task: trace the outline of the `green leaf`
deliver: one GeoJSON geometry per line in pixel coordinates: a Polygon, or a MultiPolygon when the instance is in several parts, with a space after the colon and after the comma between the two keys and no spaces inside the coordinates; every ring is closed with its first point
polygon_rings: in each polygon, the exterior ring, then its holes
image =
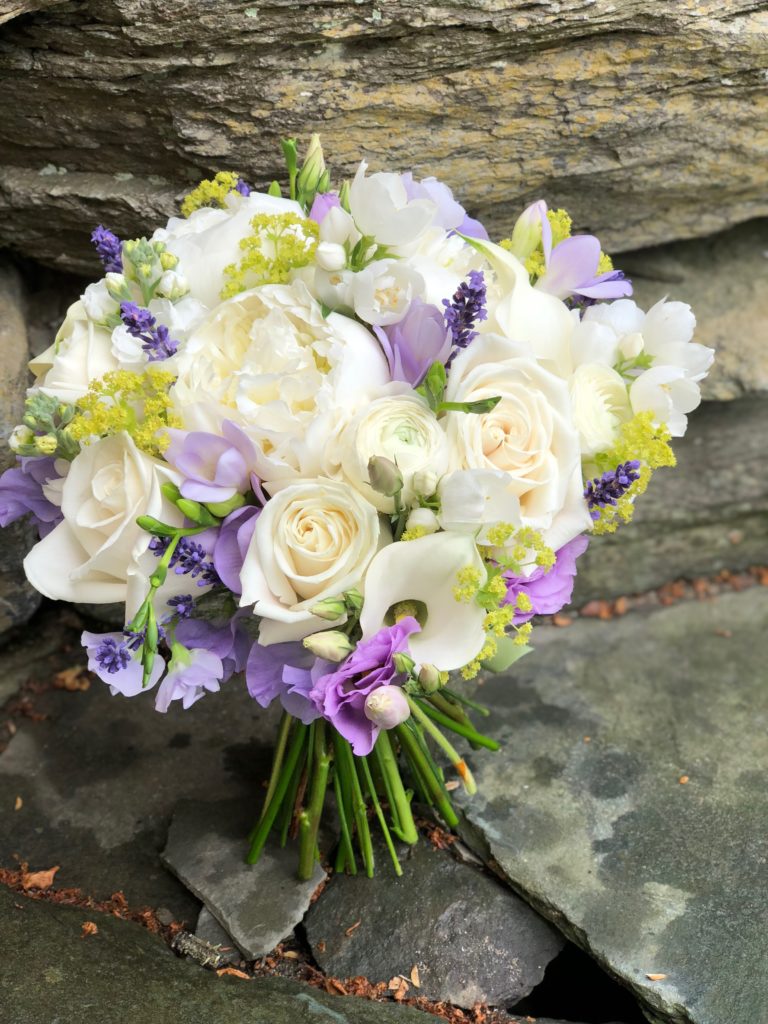
{"type": "Polygon", "coordinates": [[[471,402],[438,402],[436,412],[453,411],[474,414],[484,414],[492,411],[501,400],[501,396],[494,396],[490,398],[471,402]]]}
{"type": "Polygon", "coordinates": [[[500,673],[506,671],[518,660],[534,649],[528,645],[516,644],[512,638],[506,636],[498,639],[498,648],[496,653],[493,657],[482,663],[486,670],[496,673],[500,673]]]}

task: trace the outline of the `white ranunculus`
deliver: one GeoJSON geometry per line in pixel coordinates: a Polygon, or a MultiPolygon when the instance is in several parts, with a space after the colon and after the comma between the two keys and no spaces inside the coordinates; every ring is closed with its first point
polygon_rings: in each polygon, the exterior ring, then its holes
{"type": "Polygon", "coordinates": [[[445,420],[453,469],[488,469],[509,474],[508,491],[519,499],[522,522],[543,532],[546,543],[556,549],[590,527],[591,522],[583,496],[579,440],[572,413],[568,385],[525,354],[525,347],[495,335],[481,335],[456,358],[449,372],[446,399],[452,402],[470,402],[501,396],[501,400],[491,412],[483,414],[448,413],[445,420]]]}
{"type": "Polygon", "coordinates": [[[87,317],[96,322],[104,321],[108,315],[118,312],[118,304],[110,295],[107,289],[107,282],[105,278],[100,281],[90,284],[86,288],[82,296],[82,301],[87,317]]]}
{"type": "Polygon", "coordinates": [[[301,281],[288,285],[264,286],[238,295],[220,305],[190,336],[174,361],[178,377],[171,394],[186,429],[218,432],[223,419],[232,420],[242,427],[259,448],[257,472],[268,484],[289,481],[298,477],[320,475],[328,441],[342,415],[350,416],[389,380],[388,364],[375,337],[357,322],[334,312],[326,318],[301,281]]]}
{"type": "Polygon", "coordinates": [[[347,302],[364,322],[379,326],[395,323],[403,318],[414,297],[423,295],[424,281],[417,271],[402,261],[391,259],[375,260],[362,270],[354,274],[346,273],[344,278],[349,289],[347,302]]]}
{"type": "Polygon", "coordinates": [[[403,263],[417,272],[423,280],[423,286],[419,297],[442,310],[442,301],[450,298],[472,269],[484,269],[486,265],[483,257],[458,234],[445,232],[442,228],[432,226],[424,233],[403,259],[403,263]]]}
{"type": "Polygon", "coordinates": [[[683,437],[687,427],[687,414],[697,408],[701,400],[700,389],[697,383],[686,376],[684,369],[678,366],[657,366],[645,371],[632,383],[629,394],[633,413],[652,412],[656,422],[667,425],[672,437],[683,437]]]}
{"type": "Polygon", "coordinates": [[[448,463],[448,450],[446,436],[426,401],[405,386],[391,385],[395,393],[375,400],[357,414],[342,430],[335,450],[344,478],[381,512],[394,512],[393,499],[375,491],[369,484],[368,463],[372,456],[383,456],[397,465],[404,482],[402,501],[406,506],[417,496],[412,482],[414,474],[428,469],[439,475],[446,471],[448,463]]]}
{"type": "Polygon", "coordinates": [[[171,218],[165,228],[155,232],[152,239],[164,241],[169,252],[179,258],[177,272],[184,277],[196,299],[209,309],[218,304],[225,282],[224,267],[238,263],[243,254],[238,243],[252,233],[251,221],[256,215],[293,213],[303,218],[305,213],[295,201],[253,192],[249,196],[231,195],[227,197],[227,206],[223,209],[202,208],[194,212],[187,218],[171,218]]]}
{"type": "Polygon", "coordinates": [[[617,436],[620,425],[630,419],[632,414],[626,383],[618,373],[610,367],[599,363],[584,363],[576,368],[570,382],[574,422],[579,432],[582,455],[589,456],[610,448],[617,436]]]}
{"type": "Polygon", "coordinates": [[[511,479],[506,472],[486,469],[465,469],[453,472],[443,477],[439,486],[440,508],[439,521],[444,530],[472,533],[480,543],[486,542],[488,529],[497,523],[510,523],[516,526],[521,526],[519,499],[513,492],[511,479]]]}
{"type": "Polygon", "coordinates": [[[412,634],[409,640],[410,653],[417,663],[431,664],[443,672],[461,668],[477,656],[485,642],[484,624],[485,612],[476,602],[457,602],[452,591],[458,582],[458,573],[465,568],[477,569],[484,577],[485,569],[473,538],[467,534],[440,532],[411,541],[394,543],[382,548],[370,564],[366,576],[363,607],[360,620],[364,639],[371,637],[384,626],[392,623],[392,607],[398,603],[410,601],[422,603],[427,609],[421,632],[412,634]]]}
{"type": "Polygon", "coordinates": [[[118,369],[120,365],[112,353],[110,331],[97,325],[87,314],[82,299],[71,306],[52,346],[29,363],[30,370],[36,375],[35,387],[45,394],[58,398],[65,402],[75,402],[86,394],[92,381],[118,369]]]}
{"type": "Polygon", "coordinates": [[[385,537],[377,510],[345,482],[325,480],[304,480],[286,487],[269,500],[260,514],[241,570],[242,606],[254,605],[254,614],[262,618],[258,640],[264,645],[303,638],[320,629],[328,629],[328,622],[312,614],[311,608],[320,601],[354,588],[362,588],[365,571],[385,537]]]}
{"type": "Polygon", "coordinates": [[[433,222],[437,206],[430,200],[423,199],[409,200],[406,188],[399,174],[384,172],[375,173],[366,177],[367,163],[362,161],[350,186],[349,195],[350,212],[362,235],[373,237],[380,245],[391,246],[409,245],[433,222]]]}
{"type": "Polygon", "coordinates": [[[180,482],[180,478],[164,463],[140,451],[128,435],[121,433],[95,442],[85,447],[73,461],[62,487],[61,506],[64,519],[53,531],[32,548],[24,563],[27,577],[37,590],[52,599],[92,603],[124,602],[127,595],[127,580],[148,548],[150,536],[135,523],[138,516],[149,515],[171,524],[181,524],[181,515],[162,495],[160,486],[165,481],[180,482]]]}

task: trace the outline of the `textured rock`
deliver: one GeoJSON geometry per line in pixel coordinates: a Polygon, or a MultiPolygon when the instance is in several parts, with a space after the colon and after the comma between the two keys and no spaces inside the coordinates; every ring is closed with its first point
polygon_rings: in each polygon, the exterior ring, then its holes
{"type": "Polygon", "coordinates": [[[315,890],[327,877],[318,863],[312,879],[304,883],[296,879],[296,848],[268,845],[257,865],[246,864],[247,835],[253,824],[254,801],[240,801],[184,802],[174,812],[163,860],[179,878],[203,903],[248,959],[256,959],[273,950],[303,919],[315,890]]]}
{"type": "Polygon", "coordinates": [[[20,635],[5,647],[0,655],[0,708],[10,699],[15,696],[26,682],[30,681],[36,684],[49,682],[58,671],[72,667],[73,656],[62,648],[72,640],[71,624],[65,623],[66,615],[62,615],[60,609],[53,610],[49,608],[40,612],[20,635]]]}
{"type": "Polygon", "coordinates": [[[195,929],[195,937],[215,949],[226,962],[232,963],[241,960],[241,955],[230,936],[204,905],[200,912],[195,929]]]}
{"type": "Polygon", "coordinates": [[[522,203],[541,195],[572,208],[579,225],[597,230],[609,247],[621,249],[709,233],[768,211],[760,124],[768,106],[764,71],[768,41],[765,0],[679,0],[634,0],[620,4],[607,0],[514,0],[446,0],[425,6],[404,0],[340,0],[332,5],[302,5],[301,19],[289,1],[241,0],[214,8],[203,0],[90,0],[76,5],[10,0],[0,45],[0,86],[5,100],[0,118],[0,209],[8,210],[0,240],[48,262],[90,268],[86,232],[102,218],[129,235],[148,228],[190,182],[220,167],[237,167],[262,186],[279,170],[278,137],[322,128],[336,170],[348,173],[362,151],[383,166],[441,175],[496,232],[506,232],[522,203]]]}
{"type": "MultiPolygon", "coordinates": [[[[0,791],[12,797],[0,800],[0,866],[12,866],[17,855],[36,869],[61,864],[57,884],[77,887],[101,899],[121,889],[132,906],[167,907],[175,918],[194,925],[200,903],[161,865],[160,856],[174,807],[183,799],[238,799],[243,807],[255,809],[270,762],[275,716],[258,708],[236,680],[185,712],[174,705],[165,716],[153,711],[151,695],[130,700],[111,696],[107,687],[95,679],[87,693],[52,690],[34,696],[30,711],[43,719],[16,718],[17,730],[0,759],[0,791]],[[22,796],[22,810],[14,811],[14,796],[22,796]]],[[[75,630],[67,635],[69,653],[62,651],[60,668],[85,665],[75,630]]],[[[36,680],[44,684],[50,677],[39,671],[36,680]]],[[[0,675],[5,671],[0,654],[0,675]]]]}
{"type": "Polygon", "coordinates": [[[768,802],[765,625],[768,620],[768,591],[760,589],[606,622],[581,620],[568,630],[539,629],[536,657],[519,662],[512,677],[487,680],[481,698],[494,709],[493,734],[504,743],[499,755],[473,754],[480,793],[464,804],[466,838],[481,844],[517,890],[639,996],[650,1019],[678,1024],[751,1024],[764,1018],[768,999],[768,930],[768,885],[764,838],[768,802]]]}
{"type": "MultiPolygon", "coordinates": [[[[22,302],[21,283],[15,270],[7,264],[0,264],[0,473],[15,464],[15,458],[5,443],[13,427],[19,423],[23,414],[25,391],[27,384],[27,340],[22,302]]],[[[40,604],[40,596],[25,580],[22,564],[25,554],[36,538],[36,531],[24,521],[0,530],[0,642],[8,638],[14,628],[26,622],[40,604]]]]}
{"type": "Polygon", "coordinates": [[[692,304],[698,322],[696,340],[717,350],[716,360],[702,390],[705,399],[728,400],[750,392],[768,392],[768,312],[765,305],[768,292],[768,220],[760,219],[703,240],[679,242],[625,255],[620,261],[634,281],[636,301],[645,309],[665,296],[692,304]]]}
{"type": "Polygon", "coordinates": [[[396,878],[387,863],[386,851],[382,851],[378,872],[372,880],[362,876],[336,876],[310,910],[306,923],[307,936],[316,959],[325,972],[341,978],[363,975],[373,982],[386,982],[400,974],[408,979],[416,966],[420,981],[419,995],[469,1008],[479,1002],[509,1007],[531,992],[543,977],[546,966],[563,947],[563,938],[514,894],[488,875],[454,860],[450,855],[423,842],[405,855],[403,876],[396,878]]]}
{"type": "Polygon", "coordinates": [[[692,414],[689,435],[673,444],[679,460],[675,470],[659,469],[641,500],[632,523],[612,536],[593,538],[585,555],[580,560],[574,599],[576,606],[589,600],[645,591],[677,578],[695,576],[765,564],[768,551],[768,474],[765,467],[765,438],[768,433],[768,398],[754,396],[727,403],[707,403],[692,414]]]}
{"type": "Polygon", "coordinates": [[[259,978],[248,981],[233,977],[219,977],[173,955],[157,937],[132,923],[80,909],[35,901],[0,888],[0,986],[3,1024],[76,1024],[98,1020],[100,1024],[133,1024],[150,1020],[155,1024],[210,1021],[219,1024],[432,1024],[434,1018],[411,1008],[330,996],[314,988],[278,978],[259,978]],[[91,918],[97,925],[99,933],[82,938],[82,923],[91,918]]]}

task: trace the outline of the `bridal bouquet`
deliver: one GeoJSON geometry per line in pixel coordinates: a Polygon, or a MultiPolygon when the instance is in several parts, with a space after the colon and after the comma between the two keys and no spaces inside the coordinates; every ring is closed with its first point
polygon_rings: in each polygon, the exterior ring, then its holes
{"type": "Polygon", "coordinates": [[[462,694],[454,679],[507,668],[528,650],[532,616],[556,612],[570,599],[577,562],[592,533],[610,532],[628,519],[654,468],[675,464],[669,438],[682,436],[714,353],[691,340],[696,320],[686,304],[662,301],[645,313],[628,297],[632,287],[591,235],[572,235],[569,215],[538,201],[521,213],[510,238],[494,244],[439,180],[358,168],[352,180],[333,188],[317,136],[300,164],[294,140],[283,143],[288,182],[258,193],[233,171],[203,182],[183,200],[180,214],[148,238],[122,240],[102,226],[91,237],[106,273],[71,307],[52,347],[33,360],[25,416],[8,441],[19,462],[0,479],[0,524],[31,514],[41,537],[24,561],[28,581],[52,600],[125,605],[123,630],[82,634],[90,670],[124,698],[153,692],[157,711],[191,706],[239,673],[262,708],[278,700],[283,710],[264,807],[251,835],[250,860],[255,862],[271,832],[299,837],[299,876],[311,877],[327,789],[333,789],[339,830],[336,869],[373,872],[371,821],[376,818],[399,872],[394,840],[417,842],[411,799],[430,805],[449,827],[457,823],[449,792],[459,783],[474,791],[471,769],[454,743],[496,749],[469,716],[490,712],[462,694]]]}

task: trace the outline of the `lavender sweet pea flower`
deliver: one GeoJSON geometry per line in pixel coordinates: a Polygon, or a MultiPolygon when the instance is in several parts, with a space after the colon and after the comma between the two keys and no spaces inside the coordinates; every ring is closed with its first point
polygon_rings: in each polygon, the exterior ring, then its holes
{"type": "Polygon", "coordinates": [[[221,659],[211,651],[199,648],[190,650],[174,642],[173,647],[173,657],[169,667],[169,671],[158,690],[154,707],[158,712],[166,713],[173,701],[181,700],[184,710],[188,709],[208,692],[219,692],[224,671],[221,659]]]}
{"type": "Polygon", "coordinates": [[[400,684],[404,677],[396,668],[394,654],[407,652],[409,635],[422,629],[414,617],[405,617],[392,626],[383,628],[368,640],[361,641],[351,655],[334,671],[319,678],[310,696],[341,735],[350,742],[356,755],[365,756],[371,752],[381,727],[369,719],[365,712],[366,698],[379,687],[400,684]]]}
{"type": "Polygon", "coordinates": [[[252,641],[236,614],[231,620],[219,625],[212,622],[191,617],[183,619],[175,626],[175,639],[188,648],[204,648],[218,657],[223,665],[221,681],[227,681],[234,673],[243,671],[246,666],[252,641]]]}
{"type": "Polygon", "coordinates": [[[320,225],[331,209],[340,207],[340,200],[338,194],[334,193],[320,193],[315,196],[308,217],[320,225]]]}
{"type": "Polygon", "coordinates": [[[415,387],[421,383],[430,366],[436,361],[445,363],[450,356],[452,345],[452,335],[446,324],[443,313],[435,306],[414,298],[402,320],[383,328],[374,325],[373,329],[388,360],[392,380],[405,382],[415,387]]]}
{"type": "Polygon", "coordinates": [[[222,436],[203,432],[189,432],[173,429],[167,431],[171,439],[164,458],[186,478],[179,489],[185,498],[206,503],[226,502],[237,494],[246,492],[250,486],[250,468],[255,458],[255,447],[244,432],[233,422],[225,420],[222,424],[222,436]]]}
{"type": "Polygon", "coordinates": [[[333,666],[329,662],[317,658],[300,643],[292,642],[263,646],[257,642],[253,644],[246,667],[246,681],[249,693],[261,707],[266,708],[277,698],[286,712],[294,716],[305,724],[309,724],[322,715],[310,694],[318,682],[333,666]]]}
{"type": "Polygon", "coordinates": [[[580,535],[557,551],[555,564],[548,570],[543,567],[537,567],[529,577],[518,576],[509,572],[504,574],[507,590],[507,594],[503,604],[515,604],[520,593],[526,594],[533,606],[529,612],[517,611],[512,622],[516,625],[526,622],[536,615],[558,613],[571,599],[577,570],[576,560],[587,548],[590,539],[585,535],[580,535]]]}
{"type": "Polygon", "coordinates": [[[220,579],[233,594],[242,594],[242,586],[240,575],[261,508],[249,504],[230,513],[222,522],[213,552],[213,563],[220,579]]]}
{"type": "Polygon", "coordinates": [[[55,459],[51,457],[23,457],[18,460],[18,465],[7,470],[0,477],[0,527],[5,527],[28,514],[37,528],[40,538],[47,536],[63,519],[60,508],[48,500],[42,488],[46,483],[60,478],[55,468],[55,459]]]}
{"type": "Polygon", "coordinates": [[[456,201],[449,186],[434,177],[425,178],[420,181],[415,181],[411,172],[400,175],[409,200],[428,199],[436,205],[436,213],[433,223],[449,232],[455,231],[466,236],[489,240],[487,232],[480,222],[469,217],[461,204],[456,201]]]}
{"type": "Polygon", "coordinates": [[[112,695],[120,694],[126,697],[133,697],[153,687],[157,682],[165,668],[165,662],[161,657],[156,656],[147,686],[142,687],[143,669],[139,660],[132,656],[131,649],[123,633],[117,632],[99,634],[86,631],[81,634],[81,642],[88,655],[88,669],[109,685],[112,695]]]}

